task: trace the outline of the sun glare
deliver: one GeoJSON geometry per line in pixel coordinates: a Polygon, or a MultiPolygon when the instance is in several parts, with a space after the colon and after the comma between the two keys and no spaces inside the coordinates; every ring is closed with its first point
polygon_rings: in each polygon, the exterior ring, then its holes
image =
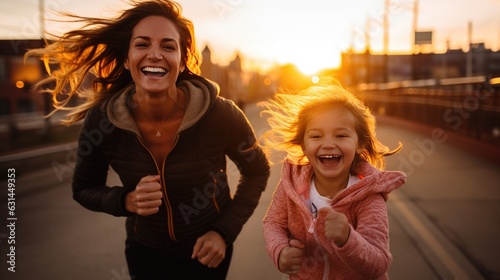
{"type": "Polygon", "coordinates": [[[297,67],[303,74],[311,76],[316,74],[321,70],[327,68],[334,68],[331,66],[325,65],[320,63],[320,61],[304,61],[302,62],[296,62],[297,67]]]}
{"type": "Polygon", "coordinates": [[[317,61],[301,61],[299,62],[295,62],[296,65],[299,70],[304,74],[309,75],[313,75],[317,73],[321,68],[323,66],[319,65],[318,65],[317,61]]]}
{"type": "Polygon", "coordinates": [[[315,55],[311,54],[307,56],[299,55],[289,57],[292,64],[293,63],[303,74],[307,75],[312,76],[316,74],[322,70],[327,69],[337,68],[339,63],[340,58],[335,58],[341,54],[332,52],[332,53],[325,54],[321,55],[317,54],[315,55]]]}
{"type": "Polygon", "coordinates": [[[339,67],[340,61],[341,46],[342,41],[337,41],[333,38],[324,36],[324,30],[314,25],[314,22],[309,24],[302,22],[300,26],[296,26],[296,28],[284,29],[279,29],[275,31],[275,38],[272,51],[278,63],[285,64],[290,63],[295,65],[303,74],[311,76],[322,70],[335,68],[339,67]]]}

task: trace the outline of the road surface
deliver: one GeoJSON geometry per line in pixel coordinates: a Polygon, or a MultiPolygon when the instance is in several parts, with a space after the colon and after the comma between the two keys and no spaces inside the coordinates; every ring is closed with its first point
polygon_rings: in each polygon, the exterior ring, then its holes
{"type": "MultiPolygon", "coordinates": [[[[475,147],[471,145],[470,150],[458,149],[452,144],[446,133],[437,136],[439,129],[416,134],[406,123],[382,120],[377,130],[379,139],[391,147],[395,147],[400,140],[405,149],[389,158],[387,168],[402,170],[408,174],[408,180],[405,186],[391,195],[388,202],[390,222],[390,244],[394,260],[389,272],[391,279],[500,279],[500,188],[500,166],[496,163],[489,162],[470,153],[475,147]]],[[[8,191],[7,182],[2,182],[0,198],[0,279],[44,280],[63,279],[73,280],[94,279],[117,280],[129,279],[124,254],[124,219],[86,210],[73,200],[71,194],[71,172],[61,167],[69,164],[70,155],[57,164],[37,172],[19,172],[24,175],[16,178],[15,193],[15,220],[9,220],[7,205],[8,191]],[[11,265],[7,262],[12,256],[8,240],[15,240],[15,273],[8,270],[11,265]],[[12,230],[8,227],[13,221],[15,226],[12,230]]],[[[278,272],[265,251],[261,228],[261,222],[279,178],[280,163],[273,166],[268,186],[255,212],[236,241],[234,253],[228,279],[241,280],[271,280],[286,279],[285,275],[278,272]]],[[[258,135],[267,129],[264,122],[259,116],[257,107],[250,105],[245,110],[258,135]]],[[[232,165],[228,169],[230,173],[230,183],[237,180],[236,168],[232,165]]],[[[120,182],[113,172],[108,179],[112,185],[120,182]]]]}

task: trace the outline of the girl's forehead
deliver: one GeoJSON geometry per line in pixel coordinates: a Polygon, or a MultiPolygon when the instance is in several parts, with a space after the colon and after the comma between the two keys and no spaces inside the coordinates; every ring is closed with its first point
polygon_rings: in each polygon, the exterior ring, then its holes
{"type": "Polygon", "coordinates": [[[344,106],[340,104],[332,104],[330,105],[320,106],[312,110],[311,119],[317,117],[325,117],[337,115],[342,115],[340,116],[347,115],[353,115],[349,109],[344,106]]]}
{"type": "Polygon", "coordinates": [[[341,124],[345,126],[354,126],[356,120],[354,115],[348,109],[340,105],[335,106],[322,107],[312,113],[308,121],[308,126],[312,125],[326,127],[333,126],[337,126],[341,124]]]}

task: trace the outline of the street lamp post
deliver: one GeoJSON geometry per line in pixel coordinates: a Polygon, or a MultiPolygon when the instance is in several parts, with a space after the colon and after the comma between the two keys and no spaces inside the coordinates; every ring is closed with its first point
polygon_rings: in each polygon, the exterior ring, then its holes
{"type": "MultiPolygon", "coordinates": [[[[51,99],[48,93],[44,93],[43,97],[44,103],[45,126],[45,131],[44,135],[47,140],[50,140],[51,134],[51,120],[49,115],[51,110],[51,99]]],[[[44,0],[39,0],[39,4],[40,24],[40,47],[43,47],[45,43],[45,7],[44,0]]],[[[41,64],[41,68],[42,74],[45,69],[44,65],[42,60],[41,64]]]]}

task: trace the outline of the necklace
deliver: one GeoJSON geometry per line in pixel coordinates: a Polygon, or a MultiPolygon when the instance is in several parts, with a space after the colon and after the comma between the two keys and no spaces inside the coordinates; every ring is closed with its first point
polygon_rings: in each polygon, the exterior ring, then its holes
{"type": "Polygon", "coordinates": [[[156,133],[155,135],[157,138],[162,136],[162,132],[160,131],[164,130],[165,124],[167,123],[168,119],[168,118],[164,120],[163,121],[158,129],[156,129],[156,133]]]}
{"type": "MultiPolygon", "coordinates": [[[[174,112],[170,115],[174,115],[174,119],[176,114],[180,111],[182,111],[182,116],[184,113],[184,108],[182,104],[178,104],[178,96],[172,96],[168,95],[168,97],[172,100],[175,105],[174,109],[173,107],[174,112]]],[[[164,120],[163,119],[159,127],[160,128],[155,128],[152,130],[157,132],[155,133],[153,132],[155,136],[155,137],[159,138],[163,135],[162,130],[165,130],[165,127],[168,121],[172,119],[167,116],[166,116],[164,120]]],[[[181,90],[177,89],[177,92],[179,95],[183,93],[181,90]]],[[[137,109],[133,111],[135,112],[133,113],[137,113],[137,109]]],[[[133,94],[136,92],[134,91],[131,93],[133,94]]],[[[131,97],[133,98],[136,96],[134,95],[131,97]]],[[[138,117],[134,117],[135,120],[138,117]]]]}

